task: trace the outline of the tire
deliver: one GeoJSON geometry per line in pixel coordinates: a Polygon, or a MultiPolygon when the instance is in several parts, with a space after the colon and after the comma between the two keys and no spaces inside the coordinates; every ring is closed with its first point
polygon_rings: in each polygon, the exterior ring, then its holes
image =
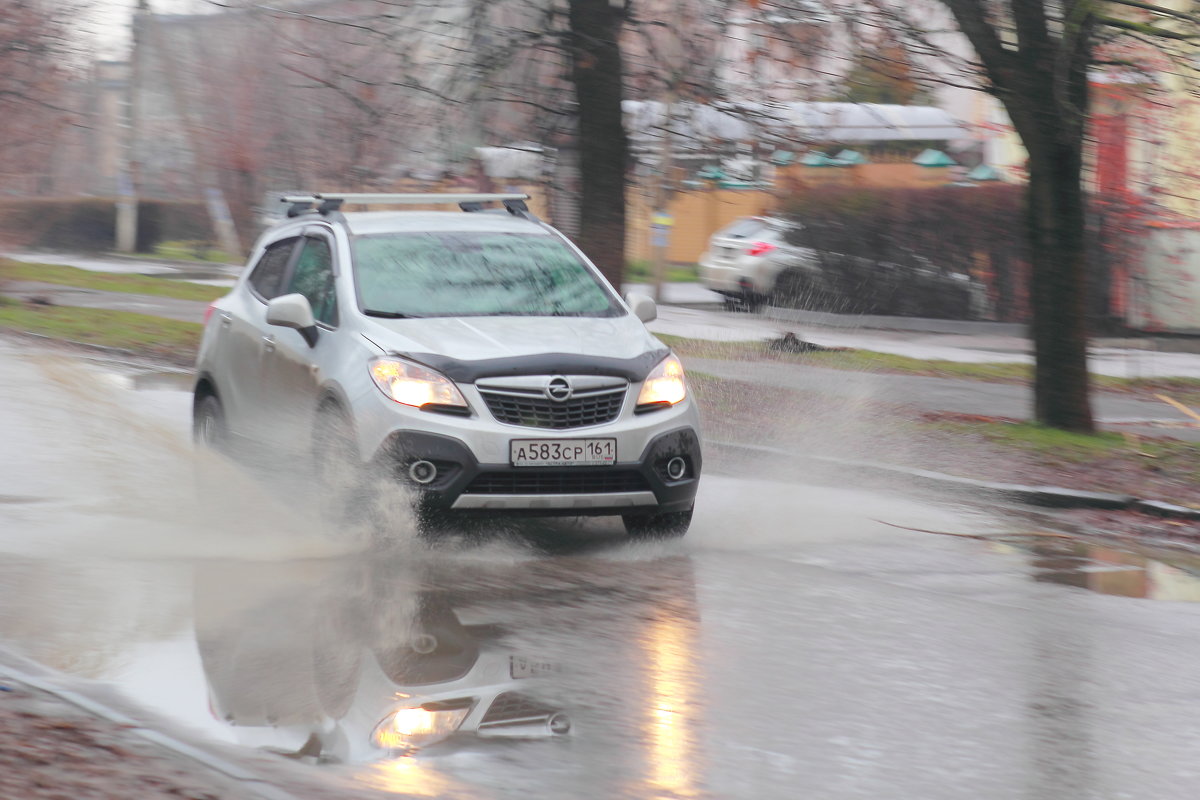
{"type": "Polygon", "coordinates": [[[622,518],[628,536],[634,539],[647,540],[679,538],[687,533],[694,512],[694,507],[684,511],[643,514],[624,514],[622,518]]]}
{"type": "Polygon", "coordinates": [[[761,313],[764,307],[770,304],[770,295],[767,295],[755,292],[749,292],[746,297],[745,304],[748,313],[756,314],[761,313]]]}
{"type": "Polygon", "coordinates": [[[360,519],[369,509],[368,499],[367,472],[359,462],[351,424],[339,407],[327,405],[318,412],[314,430],[312,450],[313,460],[311,473],[317,495],[322,499],[324,507],[334,520],[349,521],[360,519]]]}
{"type": "Polygon", "coordinates": [[[214,395],[206,395],[194,405],[192,433],[194,443],[198,446],[218,452],[226,452],[228,447],[228,434],[223,407],[219,399],[214,395]]]}
{"type": "Polygon", "coordinates": [[[817,292],[812,278],[796,268],[789,268],[780,273],[774,284],[772,296],[774,305],[781,307],[802,309],[821,310],[822,301],[817,292]]]}

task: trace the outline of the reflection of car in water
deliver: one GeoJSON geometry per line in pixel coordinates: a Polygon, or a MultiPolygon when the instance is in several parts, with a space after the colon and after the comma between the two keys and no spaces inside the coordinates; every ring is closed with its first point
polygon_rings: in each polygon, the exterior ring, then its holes
{"type": "Polygon", "coordinates": [[[485,629],[464,626],[441,592],[416,592],[394,573],[384,577],[393,585],[382,587],[360,568],[292,564],[211,567],[197,576],[196,633],[214,715],[235,727],[243,743],[323,760],[364,761],[408,752],[458,735],[549,737],[569,732],[568,717],[538,699],[529,686],[553,666],[518,656],[496,645],[485,629]]]}

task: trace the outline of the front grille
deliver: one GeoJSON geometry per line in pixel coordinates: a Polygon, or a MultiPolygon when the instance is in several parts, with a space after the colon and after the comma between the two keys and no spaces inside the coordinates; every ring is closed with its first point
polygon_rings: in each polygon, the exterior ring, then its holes
{"type": "Polygon", "coordinates": [[[530,427],[563,430],[597,425],[613,421],[619,416],[627,390],[623,388],[575,397],[565,402],[556,402],[545,398],[527,397],[484,390],[479,391],[492,414],[501,423],[530,427]]]}
{"type": "Polygon", "coordinates": [[[484,473],[475,478],[465,490],[465,494],[585,494],[648,491],[649,487],[644,477],[638,471],[609,469],[601,470],[587,470],[564,468],[555,470],[526,470],[507,472],[484,473]]]}
{"type": "Polygon", "coordinates": [[[515,692],[505,692],[496,698],[480,722],[481,726],[536,720],[545,718],[555,713],[554,709],[549,708],[536,702],[525,696],[515,692]]]}

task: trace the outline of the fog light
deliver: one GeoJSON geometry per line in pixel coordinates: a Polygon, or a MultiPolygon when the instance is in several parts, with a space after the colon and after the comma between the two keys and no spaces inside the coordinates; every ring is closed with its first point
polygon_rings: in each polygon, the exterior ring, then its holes
{"type": "Polygon", "coordinates": [[[409,476],[412,481],[421,485],[426,485],[431,483],[437,478],[437,468],[433,463],[425,460],[420,460],[411,464],[408,471],[409,476]]]}
{"type": "Polygon", "coordinates": [[[669,479],[674,480],[678,480],[684,477],[687,471],[687,465],[685,460],[681,457],[676,456],[670,459],[666,465],[666,473],[669,479]]]}
{"type": "Polygon", "coordinates": [[[460,707],[448,709],[437,707],[445,704],[428,704],[433,707],[400,708],[382,720],[372,733],[371,741],[374,746],[388,750],[403,750],[424,746],[452,735],[470,712],[470,702],[460,707]]]}

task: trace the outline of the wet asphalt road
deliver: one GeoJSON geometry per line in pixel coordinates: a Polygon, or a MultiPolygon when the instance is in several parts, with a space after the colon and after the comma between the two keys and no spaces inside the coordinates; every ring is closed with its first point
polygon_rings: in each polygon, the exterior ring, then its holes
{"type": "Polygon", "coordinates": [[[0,340],[0,641],[70,675],[112,684],[185,735],[295,750],[313,734],[342,762],[310,766],[359,789],[426,797],[1004,798],[1182,798],[1200,785],[1194,754],[1200,735],[1200,604],[1191,559],[1161,553],[1159,560],[1053,538],[1024,546],[932,535],[893,527],[996,534],[1017,529],[1017,520],[926,499],[789,483],[768,464],[759,475],[722,475],[719,462],[705,478],[693,531],[683,542],[634,545],[604,521],[513,526],[482,539],[450,538],[432,547],[413,539],[399,505],[387,536],[323,523],[294,488],[194,454],[187,439],[188,397],[169,376],[140,377],[138,367],[55,356],[0,340]],[[382,759],[367,745],[377,722],[412,699],[471,697],[479,708],[501,695],[517,696],[528,719],[569,718],[568,734],[516,739],[463,733],[410,756],[382,759]]]}

